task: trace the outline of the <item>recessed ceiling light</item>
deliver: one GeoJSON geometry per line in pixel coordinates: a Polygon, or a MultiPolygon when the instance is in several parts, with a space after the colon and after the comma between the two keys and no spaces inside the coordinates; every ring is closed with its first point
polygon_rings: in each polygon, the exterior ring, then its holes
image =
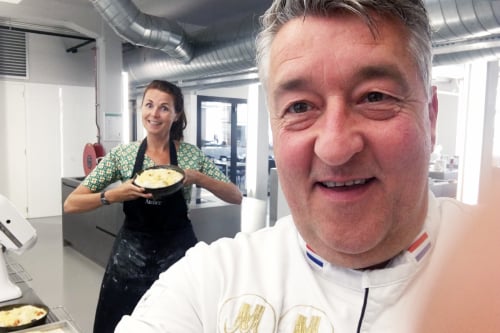
{"type": "Polygon", "coordinates": [[[4,2],[14,4],[18,4],[23,0],[0,0],[0,2],[4,2]]]}

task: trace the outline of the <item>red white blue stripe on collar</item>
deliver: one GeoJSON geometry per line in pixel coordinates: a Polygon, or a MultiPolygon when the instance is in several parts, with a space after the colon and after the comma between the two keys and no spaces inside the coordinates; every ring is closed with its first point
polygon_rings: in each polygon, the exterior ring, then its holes
{"type": "Polygon", "coordinates": [[[417,261],[420,261],[428,252],[431,247],[431,244],[430,239],[427,233],[428,232],[423,232],[413,243],[408,249],[408,253],[409,251],[414,257],[417,261]]]}
{"type": "MultiPolygon", "coordinates": [[[[427,254],[431,247],[430,239],[427,232],[423,232],[410,246],[408,250],[414,257],[418,262],[427,254]]],[[[312,248],[306,243],[306,255],[309,260],[313,263],[320,268],[323,268],[324,264],[324,260],[320,256],[316,254],[312,248]]]]}
{"type": "Polygon", "coordinates": [[[324,262],[322,258],[320,257],[313,251],[307,243],[306,245],[306,256],[316,265],[322,268],[324,266],[324,262]]]}

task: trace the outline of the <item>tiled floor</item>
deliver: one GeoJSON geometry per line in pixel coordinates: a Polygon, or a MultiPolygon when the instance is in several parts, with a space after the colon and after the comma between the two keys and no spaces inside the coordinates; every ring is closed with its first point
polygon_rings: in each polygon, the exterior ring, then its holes
{"type": "Polygon", "coordinates": [[[72,322],[81,333],[91,333],[92,331],[95,309],[104,268],[67,246],[63,246],[62,236],[61,217],[54,217],[29,220],[37,231],[38,239],[35,246],[21,255],[9,253],[9,257],[21,265],[27,276],[28,282],[43,302],[51,308],[58,309],[59,317],[67,315],[68,319],[72,322]]]}

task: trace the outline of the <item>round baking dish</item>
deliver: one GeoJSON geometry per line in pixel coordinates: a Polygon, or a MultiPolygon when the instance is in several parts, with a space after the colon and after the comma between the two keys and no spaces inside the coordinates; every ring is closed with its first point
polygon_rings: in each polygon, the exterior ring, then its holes
{"type": "Polygon", "coordinates": [[[150,193],[153,195],[153,199],[158,200],[165,197],[170,195],[176,192],[182,188],[185,177],[185,174],[183,170],[177,166],[173,165],[160,165],[152,167],[140,171],[135,175],[133,181],[134,185],[143,187],[146,193],[150,193]],[[154,188],[150,188],[142,186],[136,183],[137,177],[143,173],[148,170],[152,170],[153,169],[166,169],[176,171],[183,176],[176,182],[165,187],[154,188]]]}
{"type": "Polygon", "coordinates": [[[28,323],[20,325],[14,326],[0,326],[0,332],[10,332],[17,331],[44,324],[46,323],[48,312],[49,314],[49,309],[46,305],[40,304],[20,303],[18,304],[13,304],[2,306],[0,308],[0,314],[4,311],[8,311],[25,306],[33,306],[44,310],[46,314],[41,317],[34,319],[28,323]]]}

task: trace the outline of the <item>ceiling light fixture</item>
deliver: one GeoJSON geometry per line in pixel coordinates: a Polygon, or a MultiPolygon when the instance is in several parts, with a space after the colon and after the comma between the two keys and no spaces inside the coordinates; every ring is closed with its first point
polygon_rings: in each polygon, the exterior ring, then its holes
{"type": "Polygon", "coordinates": [[[0,2],[4,2],[14,4],[18,4],[23,0],[0,0],[0,2]]]}

